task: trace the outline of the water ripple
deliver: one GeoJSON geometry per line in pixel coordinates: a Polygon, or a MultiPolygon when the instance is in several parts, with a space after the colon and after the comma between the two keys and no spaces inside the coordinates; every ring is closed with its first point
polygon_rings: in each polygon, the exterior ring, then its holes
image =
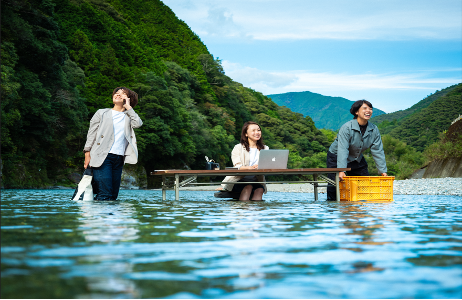
{"type": "Polygon", "coordinates": [[[5,298],[26,298],[32,296],[43,298],[326,298],[460,298],[462,289],[462,200],[456,196],[395,196],[395,202],[361,202],[357,203],[314,201],[312,194],[269,193],[263,202],[247,202],[225,201],[213,198],[213,192],[182,192],[180,201],[171,200],[172,194],[168,193],[168,201],[162,201],[160,191],[122,190],[118,202],[77,202],[69,200],[73,190],[2,190],[1,217],[2,288],[1,296],[5,298]]]}

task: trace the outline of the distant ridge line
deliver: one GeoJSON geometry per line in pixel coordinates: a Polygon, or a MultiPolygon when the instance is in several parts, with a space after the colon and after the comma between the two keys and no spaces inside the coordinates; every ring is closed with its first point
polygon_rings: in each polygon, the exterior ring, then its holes
{"type": "MultiPolygon", "coordinates": [[[[281,106],[285,106],[295,112],[311,117],[317,128],[324,128],[332,130],[338,130],[341,126],[352,118],[350,111],[351,106],[355,101],[350,100],[339,96],[326,96],[321,94],[308,91],[302,92],[290,92],[279,94],[274,94],[266,95],[269,97],[277,104],[281,106]]],[[[378,108],[374,108],[374,115],[381,115],[386,113],[378,108]]]]}

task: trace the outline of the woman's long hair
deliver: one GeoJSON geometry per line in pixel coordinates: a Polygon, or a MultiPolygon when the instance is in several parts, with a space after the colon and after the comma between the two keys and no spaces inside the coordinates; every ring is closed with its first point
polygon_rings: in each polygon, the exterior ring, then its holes
{"type": "MultiPolygon", "coordinates": [[[[258,123],[251,121],[247,121],[249,122],[244,123],[243,127],[242,127],[240,143],[245,147],[248,152],[250,152],[250,146],[248,141],[248,137],[246,135],[248,128],[251,125],[258,125],[261,131],[261,127],[258,123]]],[[[257,146],[258,150],[260,150],[264,149],[264,147],[263,138],[261,137],[257,142],[257,146]]]]}

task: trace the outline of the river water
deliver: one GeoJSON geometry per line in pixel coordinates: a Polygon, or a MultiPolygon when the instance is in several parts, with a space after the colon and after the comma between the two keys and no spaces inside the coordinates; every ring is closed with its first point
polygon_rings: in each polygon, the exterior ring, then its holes
{"type": "Polygon", "coordinates": [[[359,202],[340,202],[314,201],[313,194],[289,193],[267,193],[264,202],[243,202],[214,199],[213,192],[181,191],[179,201],[162,201],[160,191],[122,190],[118,202],[70,202],[72,190],[1,190],[1,298],[379,298],[462,298],[462,196],[394,196],[395,201],[382,203],[359,202]]]}

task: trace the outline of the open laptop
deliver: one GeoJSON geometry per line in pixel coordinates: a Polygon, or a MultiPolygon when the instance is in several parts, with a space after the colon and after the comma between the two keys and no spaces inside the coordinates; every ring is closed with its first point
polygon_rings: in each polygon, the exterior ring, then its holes
{"type": "Polygon", "coordinates": [[[271,149],[269,150],[260,150],[259,158],[258,169],[287,169],[287,166],[289,154],[289,150],[281,150],[271,149]]]}

